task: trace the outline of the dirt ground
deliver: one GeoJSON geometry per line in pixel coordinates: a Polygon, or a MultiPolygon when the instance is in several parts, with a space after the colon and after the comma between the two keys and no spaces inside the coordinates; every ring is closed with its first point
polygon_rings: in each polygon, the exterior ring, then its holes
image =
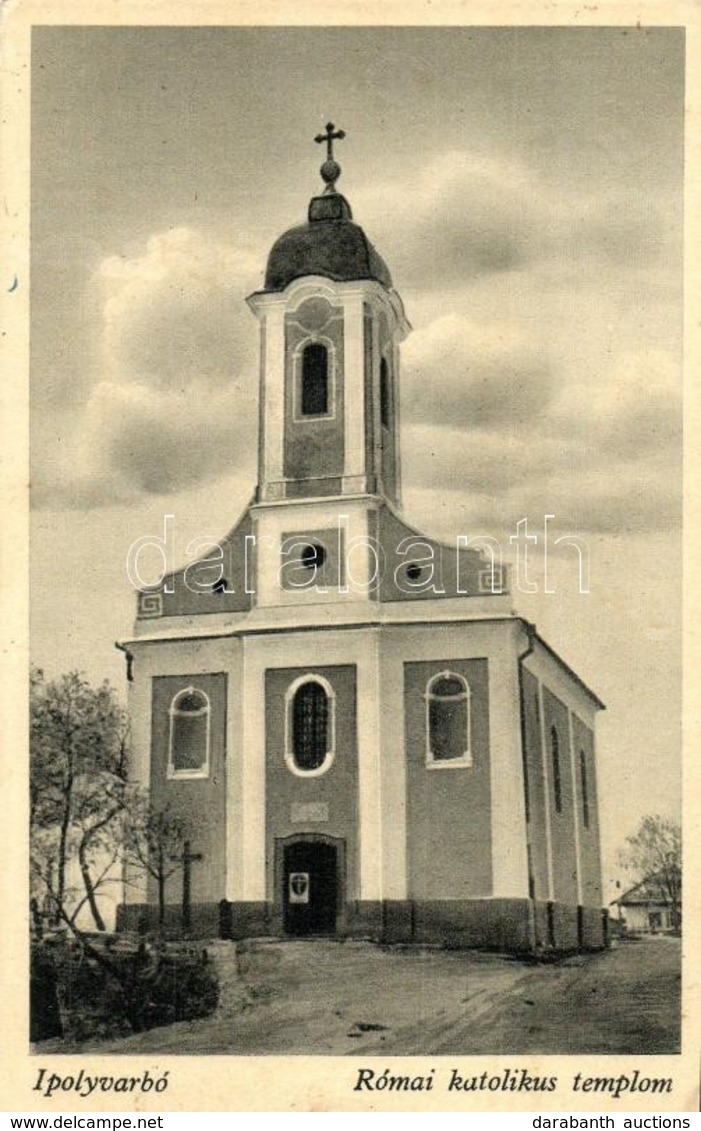
{"type": "Polygon", "coordinates": [[[365,1055],[379,1053],[414,1055],[459,1053],[464,1055],[654,1053],[677,1053],[680,1043],[680,945],[677,939],[659,937],[625,942],[599,954],[571,957],[552,964],[530,964],[506,956],[415,947],[382,947],[366,942],[324,940],[255,940],[237,944],[216,941],[209,950],[218,966],[221,984],[220,1006],[210,1018],[163,1027],[115,1041],[70,1048],[57,1042],[43,1042],[36,1051],[120,1053],[365,1055]]]}

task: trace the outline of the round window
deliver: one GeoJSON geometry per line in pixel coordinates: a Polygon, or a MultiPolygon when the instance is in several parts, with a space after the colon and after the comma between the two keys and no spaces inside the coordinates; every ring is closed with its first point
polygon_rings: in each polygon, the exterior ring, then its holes
{"type": "Polygon", "coordinates": [[[322,567],[326,559],[326,552],[323,546],[316,544],[311,544],[304,547],[302,550],[300,559],[303,566],[309,569],[322,567]]]}

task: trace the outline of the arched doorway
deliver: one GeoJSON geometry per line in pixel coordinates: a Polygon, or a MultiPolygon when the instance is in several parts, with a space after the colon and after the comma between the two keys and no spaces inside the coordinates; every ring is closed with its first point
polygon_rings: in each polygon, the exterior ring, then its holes
{"type": "Polygon", "coordinates": [[[318,836],[296,837],[283,843],[279,882],[282,888],[283,926],[286,934],[298,936],[336,934],[341,882],[341,861],[338,844],[330,838],[318,836]]]}

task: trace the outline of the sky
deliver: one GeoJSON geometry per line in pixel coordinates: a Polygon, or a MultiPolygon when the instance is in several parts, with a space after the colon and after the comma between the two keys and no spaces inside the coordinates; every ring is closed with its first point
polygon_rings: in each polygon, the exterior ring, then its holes
{"type": "Polygon", "coordinates": [[[128,546],[141,535],[162,532],[164,514],[175,515],[176,566],[191,537],[226,533],[255,487],[258,334],[244,297],[261,286],[268,250],[283,230],[304,220],[309,199],[320,188],[317,134],[330,119],[348,132],[336,153],[353,214],[387,262],[414,330],[402,347],[401,400],[404,513],[410,523],[435,536],[491,534],[512,554],[509,539],[523,517],[540,537],[531,565],[539,593],[514,593],[514,603],[608,705],[599,725],[598,764],[605,882],[621,875],[615,852],[645,812],[678,813],[680,780],[681,261],[684,32],[659,28],[35,28],[32,36],[32,653],[50,675],[77,667],[124,690],[123,660],[113,642],[130,634],[135,600],[124,570],[128,546]],[[550,545],[551,594],[543,592],[542,531],[548,513],[553,537],[574,533],[589,552],[591,592],[579,593],[576,554],[550,545]]]}

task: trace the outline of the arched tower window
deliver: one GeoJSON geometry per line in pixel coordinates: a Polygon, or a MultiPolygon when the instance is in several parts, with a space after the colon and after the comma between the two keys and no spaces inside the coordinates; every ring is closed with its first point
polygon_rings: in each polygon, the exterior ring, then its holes
{"type": "Polygon", "coordinates": [[[286,746],[285,755],[288,766],[294,773],[307,776],[317,776],[329,769],[334,757],[335,733],[335,696],[329,683],[319,675],[309,675],[295,681],[288,690],[287,697],[286,730],[286,746]]]}
{"type": "Polygon", "coordinates": [[[559,739],[557,730],[554,725],[551,729],[551,751],[554,801],[556,810],[558,813],[562,811],[562,787],[559,746],[559,739]]]}
{"type": "Polygon", "coordinates": [[[471,747],[471,698],[469,685],[463,677],[453,672],[445,671],[431,678],[427,686],[425,696],[426,704],[427,766],[463,766],[472,764],[471,747]]]}
{"type": "Polygon", "coordinates": [[[302,362],[300,407],[302,416],[323,415],[329,412],[329,362],[328,349],[323,343],[311,342],[303,349],[302,362]]]}
{"type": "Polygon", "coordinates": [[[170,709],[170,735],[168,776],[197,777],[207,776],[209,767],[210,725],[211,712],[209,699],[205,693],[192,686],[181,691],[173,698],[170,709]]]}
{"type": "Polygon", "coordinates": [[[389,373],[388,364],[386,358],[382,357],[380,364],[380,417],[382,426],[386,428],[390,427],[390,407],[391,406],[389,373]]]}

